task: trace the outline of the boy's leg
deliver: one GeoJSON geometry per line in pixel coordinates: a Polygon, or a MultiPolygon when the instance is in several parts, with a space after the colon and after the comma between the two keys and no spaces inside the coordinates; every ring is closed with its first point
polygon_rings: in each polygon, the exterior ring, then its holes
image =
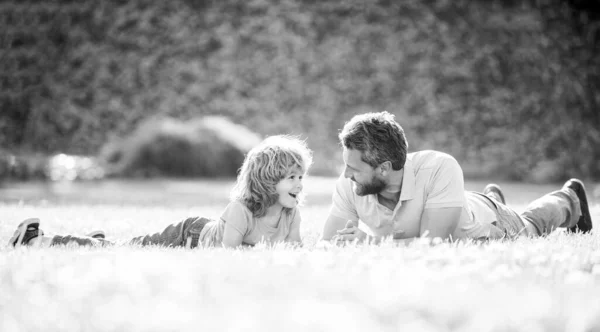
{"type": "Polygon", "coordinates": [[[15,247],[19,247],[23,245],[28,245],[30,241],[34,239],[39,237],[43,237],[44,232],[39,228],[40,220],[37,218],[29,218],[20,223],[15,231],[13,235],[9,240],[8,245],[15,247]]]}
{"type": "Polygon", "coordinates": [[[531,203],[522,214],[522,217],[533,224],[537,227],[541,235],[547,234],[560,227],[568,228],[572,230],[580,229],[583,232],[589,232],[592,227],[592,223],[590,215],[584,186],[582,182],[576,179],[571,179],[565,183],[561,189],[545,195],[531,203]]]}
{"type": "Polygon", "coordinates": [[[162,232],[133,238],[130,242],[131,244],[152,245],[157,245],[171,247],[175,247],[184,246],[188,248],[195,248],[198,244],[199,237],[202,230],[207,223],[211,221],[210,219],[198,217],[190,217],[178,223],[167,226],[162,232]]]}
{"type": "Polygon", "coordinates": [[[97,236],[76,236],[68,235],[64,236],[56,235],[51,238],[50,242],[50,246],[65,245],[76,244],[80,246],[109,246],[114,244],[114,243],[103,238],[97,236]]]}
{"type": "Polygon", "coordinates": [[[65,245],[73,243],[84,246],[100,246],[113,244],[112,242],[105,240],[104,232],[100,231],[95,232],[86,237],[66,236],[44,236],[44,232],[39,227],[41,221],[37,218],[29,218],[19,224],[13,236],[9,241],[9,245],[16,247],[24,245],[38,245],[43,247],[47,247],[55,245],[65,245]]]}
{"type": "Polygon", "coordinates": [[[97,231],[93,231],[87,234],[86,236],[93,238],[100,239],[105,239],[106,237],[104,231],[100,230],[95,230],[97,231]]]}

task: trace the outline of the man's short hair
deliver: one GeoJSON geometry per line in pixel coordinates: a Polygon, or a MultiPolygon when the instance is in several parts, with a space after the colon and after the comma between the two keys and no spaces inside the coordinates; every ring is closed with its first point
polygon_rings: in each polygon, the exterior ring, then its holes
{"type": "Polygon", "coordinates": [[[399,170],[403,168],[406,160],[408,145],[403,128],[395,120],[395,116],[385,111],[377,113],[367,113],[355,116],[349,121],[345,125],[339,135],[340,141],[344,147],[348,149],[357,150],[362,152],[362,160],[374,168],[386,161],[390,161],[392,165],[393,170],[399,170]]]}

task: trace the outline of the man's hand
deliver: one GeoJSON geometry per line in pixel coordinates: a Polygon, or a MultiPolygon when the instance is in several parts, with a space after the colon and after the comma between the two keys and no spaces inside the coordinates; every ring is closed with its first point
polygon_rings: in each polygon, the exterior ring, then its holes
{"type": "Polygon", "coordinates": [[[367,234],[358,228],[358,222],[356,221],[349,220],[346,224],[344,229],[338,230],[336,235],[334,235],[332,239],[334,243],[343,242],[353,242],[358,240],[358,242],[362,242],[367,238],[367,234]]]}

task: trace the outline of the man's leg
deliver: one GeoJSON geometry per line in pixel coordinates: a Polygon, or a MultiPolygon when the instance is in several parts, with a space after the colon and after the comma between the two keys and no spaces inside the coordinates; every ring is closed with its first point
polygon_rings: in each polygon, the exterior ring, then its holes
{"type": "Polygon", "coordinates": [[[583,232],[589,232],[592,228],[592,223],[589,211],[585,189],[582,182],[576,179],[571,179],[565,183],[561,189],[545,195],[531,203],[522,214],[522,217],[537,227],[540,235],[545,235],[560,227],[567,228],[574,231],[578,229],[583,232]]]}
{"type": "Polygon", "coordinates": [[[495,216],[493,220],[492,225],[498,228],[504,233],[504,237],[513,239],[520,236],[535,236],[539,235],[537,230],[533,224],[526,220],[517,212],[505,204],[505,196],[498,185],[490,184],[485,187],[482,193],[474,192],[474,195],[470,195],[469,198],[478,200],[488,206],[495,216]]]}
{"type": "Polygon", "coordinates": [[[190,217],[181,222],[167,226],[161,233],[150,234],[133,238],[130,242],[131,244],[146,245],[155,245],[173,247],[185,246],[187,248],[195,248],[198,244],[200,233],[206,224],[211,221],[210,219],[198,217],[190,217]]]}
{"type": "Polygon", "coordinates": [[[567,229],[572,232],[580,231],[584,233],[590,232],[593,226],[585,189],[583,182],[577,179],[570,179],[565,185],[572,189],[576,194],[579,199],[581,212],[581,215],[576,225],[567,229]]]}
{"type": "Polygon", "coordinates": [[[501,188],[497,184],[491,183],[484,188],[483,193],[483,194],[500,202],[503,204],[506,204],[506,202],[504,194],[501,188]]]}

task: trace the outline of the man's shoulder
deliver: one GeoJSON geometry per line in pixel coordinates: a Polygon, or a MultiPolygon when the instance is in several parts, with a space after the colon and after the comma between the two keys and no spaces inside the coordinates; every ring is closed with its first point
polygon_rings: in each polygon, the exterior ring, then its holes
{"type": "Polygon", "coordinates": [[[444,152],[433,150],[423,150],[410,153],[407,156],[407,160],[411,161],[415,170],[426,169],[439,168],[446,164],[451,163],[457,163],[455,158],[449,154],[444,152]]]}

